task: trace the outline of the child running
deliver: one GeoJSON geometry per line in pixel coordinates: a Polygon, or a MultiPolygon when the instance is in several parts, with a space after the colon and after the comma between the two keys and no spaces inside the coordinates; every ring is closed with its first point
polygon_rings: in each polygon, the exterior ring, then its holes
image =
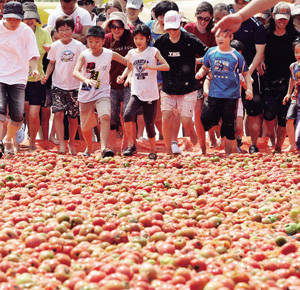
{"type": "Polygon", "coordinates": [[[69,154],[76,155],[76,151],[74,143],[75,138],[78,127],[78,117],[79,113],[77,97],[80,84],[72,75],[73,70],[78,57],[85,47],[82,43],[72,38],[72,34],[74,30],[75,24],[73,18],[70,16],[61,16],[56,21],[56,31],[58,32],[60,40],[52,43],[51,48],[48,54],[49,63],[45,74],[42,78],[42,84],[45,84],[53,70],[52,85],[53,85],[51,93],[52,97],[52,111],[54,114],[54,125],[59,144],[59,153],[64,154],[66,153],[64,138],[64,127],[63,123],[65,112],[67,112],[69,124],[69,154]]]}
{"type": "Polygon", "coordinates": [[[232,153],[236,153],[236,118],[237,102],[240,97],[240,85],[239,72],[244,76],[247,87],[246,98],[250,101],[253,97],[251,78],[248,71],[248,68],[242,55],[234,49],[230,47],[230,42],[234,36],[232,35],[227,36],[224,32],[216,36],[217,47],[210,48],[204,56],[204,64],[196,75],[196,79],[199,79],[208,73],[210,68],[213,76],[209,89],[209,94],[205,101],[201,116],[201,121],[206,132],[211,128],[219,123],[220,118],[222,118],[221,137],[225,137],[225,150],[227,158],[232,153]]]}
{"type": "Polygon", "coordinates": [[[300,154],[300,100],[299,102],[300,96],[299,92],[300,76],[300,37],[297,37],[293,44],[295,59],[296,57],[296,62],[292,63],[290,67],[291,74],[287,93],[283,101],[284,106],[292,97],[292,102],[288,111],[287,116],[288,121],[290,121],[289,130],[287,130],[290,143],[287,151],[292,151],[295,149],[294,146],[296,140],[296,147],[300,154]],[[295,136],[293,131],[294,125],[294,119],[296,119],[296,125],[295,136]],[[293,95],[292,93],[294,88],[295,88],[293,95]]]}
{"type": "Polygon", "coordinates": [[[136,49],[131,49],[126,56],[128,64],[122,75],[118,77],[117,82],[121,84],[131,71],[132,73],[131,92],[131,96],[124,114],[124,125],[128,140],[128,146],[124,152],[124,156],[131,156],[136,150],[134,142],[132,115],[136,114],[137,110],[141,107],[143,108],[143,114],[147,133],[150,145],[150,153],[147,158],[155,160],[157,159],[155,140],[155,116],[157,104],[157,100],[159,99],[159,92],[157,82],[157,71],[167,71],[171,68],[156,47],[150,47],[151,36],[151,32],[148,26],[144,24],[138,24],[133,31],[133,36],[136,49]]]}
{"type": "Polygon", "coordinates": [[[111,63],[113,60],[127,66],[127,60],[119,54],[103,47],[105,35],[105,32],[103,28],[98,26],[93,26],[89,28],[86,36],[89,49],[87,49],[81,53],[79,57],[73,72],[73,76],[78,80],[82,82],[80,88],[78,98],[82,132],[86,145],[86,149],[83,155],[88,157],[93,152],[92,133],[91,129],[97,125],[97,119],[95,115],[95,110],[96,108],[101,125],[100,140],[101,138],[101,153],[102,157],[110,157],[114,156],[114,152],[111,149],[107,148],[107,144],[110,130],[110,120],[111,108],[110,93],[111,89],[110,84],[110,74],[111,63]]]}

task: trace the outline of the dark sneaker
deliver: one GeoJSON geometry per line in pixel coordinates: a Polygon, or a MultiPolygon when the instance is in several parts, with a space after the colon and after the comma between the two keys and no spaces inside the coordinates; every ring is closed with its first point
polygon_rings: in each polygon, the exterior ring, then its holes
{"type": "Polygon", "coordinates": [[[148,159],[152,160],[156,160],[157,158],[157,154],[155,153],[151,153],[148,155],[148,159]]]}
{"type": "Polygon", "coordinates": [[[249,148],[249,153],[252,154],[256,152],[259,152],[259,150],[255,145],[251,145],[249,148]]]}
{"type": "Polygon", "coordinates": [[[107,148],[103,150],[102,153],[102,158],[109,157],[113,157],[114,156],[114,152],[110,149],[107,148]]]}
{"type": "Polygon", "coordinates": [[[135,153],[137,151],[136,148],[136,147],[137,146],[133,145],[134,146],[128,145],[123,154],[125,156],[132,156],[134,152],[135,153]]]}

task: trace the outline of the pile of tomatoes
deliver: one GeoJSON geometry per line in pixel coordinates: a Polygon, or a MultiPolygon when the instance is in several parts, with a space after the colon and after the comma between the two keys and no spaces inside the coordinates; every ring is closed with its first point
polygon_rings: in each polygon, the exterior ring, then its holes
{"type": "Polygon", "coordinates": [[[178,289],[183,290],[252,290],[300,289],[300,254],[298,250],[300,237],[300,162],[297,154],[279,154],[269,155],[260,153],[231,156],[225,159],[222,155],[196,156],[185,155],[174,158],[161,157],[154,161],[142,156],[105,158],[61,155],[45,151],[32,153],[18,154],[10,160],[2,159],[0,165],[0,290],[16,290],[20,289],[43,290],[116,290],[123,289],[146,290],[178,289]]]}

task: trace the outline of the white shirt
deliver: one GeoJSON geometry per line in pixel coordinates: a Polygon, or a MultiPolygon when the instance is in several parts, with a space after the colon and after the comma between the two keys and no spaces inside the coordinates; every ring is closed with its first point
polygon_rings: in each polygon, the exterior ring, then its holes
{"type": "Polygon", "coordinates": [[[112,56],[112,51],[108,49],[104,48],[100,56],[94,56],[89,49],[82,52],[83,58],[84,56],[85,61],[84,65],[82,69],[82,73],[85,77],[90,79],[97,80],[97,86],[88,87],[85,83],[81,83],[80,90],[78,96],[78,101],[84,103],[90,102],[106,97],[110,97],[110,89],[111,91],[110,82],[110,74],[109,74],[111,66],[112,56]]]}
{"type": "MultiPolygon", "coordinates": [[[[73,17],[75,24],[74,33],[77,34],[82,34],[82,30],[83,26],[91,26],[92,24],[91,17],[88,11],[80,7],[76,7],[75,11],[70,15],[69,16],[73,17]]],[[[52,11],[48,18],[47,27],[50,27],[55,28],[55,24],[57,19],[62,16],[68,16],[63,11],[61,7],[58,7],[58,8],[52,11]]]]}
{"type": "Polygon", "coordinates": [[[64,44],[59,40],[51,44],[51,48],[48,54],[48,59],[55,62],[55,66],[52,78],[52,83],[53,87],[57,87],[66,90],[70,90],[79,89],[80,82],[72,76],[72,74],[78,58],[81,52],[87,48],[80,42],[72,38],[72,41],[68,44],[64,44]]]}
{"type": "Polygon", "coordinates": [[[26,84],[27,82],[29,70],[29,61],[33,58],[39,58],[40,56],[34,32],[25,24],[21,22],[19,27],[15,30],[8,30],[4,25],[2,19],[0,22],[0,82],[11,85],[16,84],[26,84]]]}
{"type": "Polygon", "coordinates": [[[157,60],[155,56],[158,50],[154,47],[148,47],[142,52],[137,52],[136,49],[131,49],[128,53],[128,60],[133,66],[133,71],[131,89],[131,94],[136,96],[142,101],[153,101],[159,99],[159,92],[157,84],[157,71],[153,70],[143,69],[143,64],[147,63],[151,66],[157,66],[157,60]]]}

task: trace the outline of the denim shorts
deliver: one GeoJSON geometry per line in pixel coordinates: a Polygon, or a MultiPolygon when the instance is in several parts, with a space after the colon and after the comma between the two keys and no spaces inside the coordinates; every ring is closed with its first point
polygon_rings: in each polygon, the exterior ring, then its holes
{"type": "Polygon", "coordinates": [[[17,126],[21,125],[23,119],[25,99],[25,88],[26,86],[22,84],[18,84],[10,85],[4,83],[0,83],[0,119],[1,121],[5,121],[7,113],[7,106],[9,109],[9,114],[11,121],[13,125],[17,126]]]}

